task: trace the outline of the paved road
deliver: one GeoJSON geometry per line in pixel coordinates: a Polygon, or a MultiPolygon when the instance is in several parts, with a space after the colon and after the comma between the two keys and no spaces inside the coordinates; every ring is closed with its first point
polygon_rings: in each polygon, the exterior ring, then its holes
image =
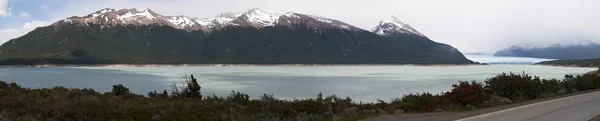
{"type": "Polygon", "coordinates": [[[579,95],[577,95],[563,98],[536,103],[518,107],[499,111],[481,115],[463,119],[457,120],[458,121],[587,121],[599,115],[600,113],[600,92],[593,92],[579,95]]]}

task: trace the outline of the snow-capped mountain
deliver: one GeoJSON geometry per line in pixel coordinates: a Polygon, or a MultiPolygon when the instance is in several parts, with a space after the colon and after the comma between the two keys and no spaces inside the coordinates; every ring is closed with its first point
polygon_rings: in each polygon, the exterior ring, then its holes
{"type": "MultiPolygon", "coordinates": [[[[228,12],[217,15],[217,16],[205,18],[196,18],[185,16],[167,16],[155,13],[155,12],[149,9],[142,10],[132,9],[114,9],[106,8],[97,11],[86,16],[81,17],[77,16],[70,17],[52,24],[55,25],[60,25],[64,23],[75,23],[85,25],[91,24],[112,25],[150,25],[154,24],[161,25],[167,25],[179,29],[190,31],[200,30],[210,32],[219,30],[229,26],[239,26],[260,28],[278,26],[285,26],[292,27],[298,24],[306,24],[307,27],[318,29],[323,29],[334,28],[350,30],[363,30],[361,29],[346,23],[336,20],[312,15],[289,12],[283,14],[266,12],[260,9],[251,9],[245,12],[235,13],[228,12]]],[[[409,25],[402,22],[397,18],[393,16],[389,20],[381,21],[371,32],[384,36],[401,33],[402,34],[413,34],[426,37],[409,25]]]]}
{"type": "Polygon", "coordinates": [[[395,16],[391,16],[390,20],[380,21],[378,26],[377,26],[371,31],[374,33],[376,33],[383,36],[387,36],[388,35],[401,33],[402,34],[414,34],[425,37],[426,36],[422,34],[413,28],[409,25],[402,22],[396,17],[395,16]]]}
{"type": "Polygon", "coordinates": [[[273,26],[277,24],[280,17],[283,16],[292,16],[291,14],[287,14],[283,15],[284,14],[270,13],[264,12],[263,10],[257,9],[251,9],[244,13],[226,13],[213,17],[208,18],[196,19],[196,20],[201,22],[204,26],[215,29],[219,29],[226,26],[230,25],[237,26],[247,26],[262,27],[273,26]]]}
{"type": "Polygon", "coordinates": [[[551,46],[566,48],[576,46],[594,46],[598,45],[598,44],[592,41],[586,40],[582,40],[584,41],[566,41],[560,42],[556,44],[555,44],[551,46]]]}
{"type": "Polygon", "coordinates": [[[114,25],[118,24],[131,25],[148,25],[152,24],[167,25],[178,29],[191,30],[200,30],[206,28],[189,17],[183,16],[164,16],[156,13],[149,9],[144,10],[140,11],[136,9],[122,9],[118,10],[114,9],[106,8],[90,14],[86,16],[80,17],[76,16],[67,18],[63,20],[57,22],[52,25],[59,25],[63,23],[79,23],[84,25],[91,24],[114,25]]]}
{"type": "Polygon", "coordinates": [[[515,45],[511,46],[505,49],[520,50],[524,50],[540,48],[567,48],[581,46],[600,46],[600,44],[598,44],[592,41],[587,40],[584,40],[580,41],[563,41],[552,44],[531,44],[515,45]]]}
{"type": "Polygon", "coordinates": [[[185,16],[167,16],[156,13],[149,9],[142,10],[130,9],[103,9],[84,16],[74,16],[59,21],[49,26],[39,27],[23,36],[11,40],[0,46],[0,64],[102,64],[106,63],[139,64],[312,64],[418,64],[470,64],[474,63],[463,56],[461,52],[449,45],[435,42],[424,36],[409,26],[395,19],[381,22],[374,33],[337,20],[312,15],[288,12],[283,14],[266,12],[259,9],[253,9],[238,13],[224,13],[213,17],[203,18],[197,18],[185,16]]]}
{"type": "Polygon", "coordinates": [[[514,45],[498,51],[493,55],[498,56],[507,56],[528,57],[546,58],[559,59],[580,59],[599,58],[600,54],[596,52],[600,51],[600,44],[590,41],[584,40],[586,41],[565,41],[554,44],[536,45],[538,44],[518,45],[514,45]]]}
{"type": "Polygon", "coordinates": [[[341,28],[345,29],[354,30],[358,29],[358,28],[340,21],[332,19],[311,15],[289,12],[283,14],[277,13],[269,13],[264,11],[260,9],[255,8],[242,13],[224,13],[214,17],[204,18],[196,18],[195,20],[202,25],[209,28],[214,30],[218,30],[223,28],[227,26],[241,26],[262,28],[263,27],[270,27],[278,25],[289,26],[293,24],[305,23],[309,26],[315,28],[341,28]]]}
{"type": "Polygon", "coordinates": [[[166,16],[158,14],[149,9],[141,11],[134,9],[122,9],[118,10],[114,9],[106,8],[82,17],[75,16],[59,21],[53,25],[58,25],[62,23],[72,23],[93,24],[116,25],[116,24],[129,25],[146,25],[155,24],[171,26],[178,29],[190,30],[200,30],[209,31],[219,30],[228,26],[238,26],[262,28],[265,27],[271,27],[277,25],[289,26],[296,24],[305,23],[307,26],[320,29],[327,28],[339,28],[351,30],[358,30],[358,28],[340,21],[332,19],[311,15],[290,12],[283,14],[266,12],[260,9],[253,9],[240,13],[224,13],[214,17],[204,18],[193,18],[185,16],[166,16]]]}

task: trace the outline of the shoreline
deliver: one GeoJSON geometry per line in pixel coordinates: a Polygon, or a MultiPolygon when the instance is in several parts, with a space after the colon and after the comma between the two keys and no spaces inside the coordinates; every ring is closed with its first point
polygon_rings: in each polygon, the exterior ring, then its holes
{"type": "Polygon", "coordinates": [[[481,64],[47,64],[43,65],[0,65],[0,68],[44,68],[67,67],[195,67],[226,66],[298,66],[300,67],[305,66],[309,67],[310,66],[314,67],[323,66],[414,66],[437,67],[444,67],[467,66],[486,66],[481,64]]]}
{"type": "Polygon", "coordinates": [[[572,67],[587,68],[600,68],[597,66],[584,66],[573,64],[566,65],[560,64],[543,64],[537,63],[532,65],[548,66],[561,67],[572,67]]]}

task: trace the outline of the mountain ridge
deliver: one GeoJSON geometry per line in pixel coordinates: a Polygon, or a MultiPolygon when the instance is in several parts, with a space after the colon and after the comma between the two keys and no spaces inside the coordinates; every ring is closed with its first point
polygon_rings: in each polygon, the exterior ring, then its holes
{"type": "MultiPolygon", "coordinates": [[[[150,9],[145,9],[140,11],[135,8],[127,9],[120,9],[104,8],[84,16],[73,16],[56,22],[50,25],[58,25],[64,23],[72,23],[74,22],[82,24],[100,24],[113,25],[117,24],[134,25],[144,25],[155,24],[168,25],[172,27],[189,31],[201,30],[209,32],[216,31],[229,26],[248,26],[257,28],[270,27],[277,25],[284,25],[291,22],[290,18],[305,19],[313,19],[319,22],[330,24],[336,27],[353,30],[366,30],[337,20],[314,15],[291,12],[287,12],[283,14],[266,12],[261,9],[257,8],[250,9],[244,12],[227,12],[219,14],[215,16],[202,18],[185,16],[186,15],[167,16],[157,13],[150,9]],[[243,22],[248,21],[250,24],[243,22]]],[[[424,35],[417,31],[409,25],[402,22],[395,16],[391,16],[389,20],[380,21],[380,25],[376,26],[373,30],[367,30],[382,35],[388,32],[395,31],[401,33],[424,35]],[[381,26],[392,27],[390,28],[384,28],[381,26]],[[386,24],[394,24],[392,25],[384,25],[386,24]]],[[[315,25],[315,28],[319,28],[319,25],[315,25]]],[[[320,27],[324,29],[328,27],[320,27]]]]}
{"type": "Polygon", "coordinates": [[[375,27],[372,31],[374,33],[376,33],[383,36],[387,36],[391,34],[415,34],[421,36],[426,37],[426,36],[422,34],[410,26],[411,25],[406,24],[398,19],[398,18],[394,16],[390,16],[392,17],[388,20],[382,21],[379,22],[379,25],[375,27]]]}
{"type": "Polygon", "coordinates": [[[472,64],[475,63],[465,58],[460,51],[450,45],[434,42],[412,28],[406,24],[396,21],[385,26],[393,28],[385,31],[385,36],[367,30],[361,29],[337,20],[306,14],[302,14],[289,12],[284,14],[267,13],[259,9],[252,9],[242,13],[225,13],[212,17],[201,19],[182,16],[163,16],[149,9],[140,11],[136,9],[103,9],[86,16],[80,17],[76,16],[58,21],[51,25],[38,28],[21,37],[11,40],[0,47],[0,64],[10,65],[15,64],[472,64]]]}
{"type": "Polygon", "coordinates": [[[585,40],[583,41],[575,41],[561,42],[553,44],[539,45],[514,45],[498,51],[493,55],[498,56],[504,56],[525,57],[543,58],[558,59],[563,59],[567,60],[576,59],[587,59],[600,58],[600,50],[600,45],[592,41],[585,40]]]}
{"type": "MultiPolygon", "coordinates": [[[[251,9],[245,12],[241,12],[237,13],[229,12],[222,13],[216,16],[203,18],[191,17],[182,15],[174,16],[165,16],[154,12],[150,9],[147,9],[140,11],[134,8],[130,9],[117,9],[105,8],[84,16],[73,16],[53,23],[52,25],[57,25],[65,23],[96,24],[100,24],[113,25],[117,24],[134,25],[146,25],[153,24],[168,25],[172,27],[189,31],[201,30],[209,32],[220,30],[228,26],[240,26],[260,28],[265,27],[271,27],[277,25],[284,25],[293,21],[308,21],[311,19],[315,21],[332,25],[331,27],[337,27],[352,30],[356,30],[360,29],[349,24],[333,19],[307,14],[296,13],[292,12],[287,12],[283,14],[275,13],[269,13],[257,8],[251,9]]],[[[327,27],[319,26],[318,23],[313,27],[318,28],[329,28],[327,27]]]]}

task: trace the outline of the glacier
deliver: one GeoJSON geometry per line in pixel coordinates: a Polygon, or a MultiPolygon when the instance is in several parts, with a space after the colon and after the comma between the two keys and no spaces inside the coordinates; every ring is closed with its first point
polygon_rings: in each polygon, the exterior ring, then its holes
{"type": "Polygon", "coordinates": [[[491,55],[466,55],[464,56],[471,60],[476,62],[490,64],[527,64],[525,65],[533,64],[544,61],[548,61],[557,60],[555,59],[538,58],[518,57],[498,57],[491,55]]]}

